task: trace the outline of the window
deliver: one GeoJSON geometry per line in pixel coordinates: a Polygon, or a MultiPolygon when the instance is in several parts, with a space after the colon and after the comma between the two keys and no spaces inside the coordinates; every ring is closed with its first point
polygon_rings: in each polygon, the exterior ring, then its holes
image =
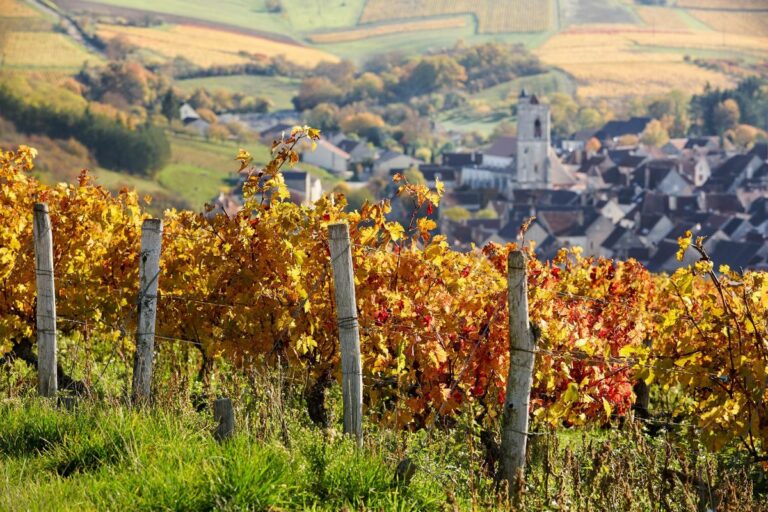
{"type": "Polygon", "coordinates": [[[539,119],[536,119],[535,123],[534,124],[534,137],[537,138],[541,138],[542,136],[542,130],[541,123],[539,119]]]}

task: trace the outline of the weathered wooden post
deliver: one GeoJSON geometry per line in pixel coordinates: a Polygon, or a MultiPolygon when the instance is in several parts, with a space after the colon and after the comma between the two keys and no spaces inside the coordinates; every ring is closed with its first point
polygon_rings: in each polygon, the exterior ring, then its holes
{"type": "Polygon", "coordinates": [[[529,419],[529,405],[533,376],[535,341],[529,323],[527,289],[527,259],[522,251],[514,251],[509,254],[508,265],[509,334],[510,340],[510,364],[502,422],[502,446],[501,477],[507,481],[511,498],[520,494],[519,485],[523,482],[529,419]]]}
{"type": "Polygon", "coordinates": [[[159,276],[159,268],[162,234],[162,221],[158,219],[145,219],[142,225],[141,248],[139,274],[138,319],[136,338],[136,347],[132,387],[132,400],[134,404],[145,403],[150,399],[154,346],[155,325],[157,306],[157,295],[159,276]]]}
{"type": "Polygon", "coordinates": [[[214,419],[217,423],[217,427],[214,433],[214,437],[220,442],[229,438],[233,435],[235,427],[234,413],[231,399],[227,398],[219,398],[214,401],[214,412],[213,410],[214,419]]]}
{"type": "Polygon", "coordinates": [[[40,395],[46,397],[54,397],[57,392],[57,378],[56,317],[52,233],[48,207],[47,203],[35,203],[33,210],[33,229],[35,253],[36,287],[36,325],[38,352],[38,390],[40,395]]]}
{"type": "Polygon", "coordinates": [[[337,317],[341,349],[342,371],[342,383],[344,418],[344,433],[353,435],[357,438],[358,446],[362,446],[362,369],[354,281],[349,229],[346,223],[329,224],[329,241],[335,291],[337,317]]]}

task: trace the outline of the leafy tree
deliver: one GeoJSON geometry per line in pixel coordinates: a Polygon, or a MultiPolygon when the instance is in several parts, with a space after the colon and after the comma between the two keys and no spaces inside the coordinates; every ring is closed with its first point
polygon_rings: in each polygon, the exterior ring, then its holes
{"type": "Polygon", "coordinates": [[[499,217],[497,211],[489,206],[480,210],[475,213],[475,219],[496,219],[499,217]]]}
{"type": "Polygon", "coordinates": [[[346,133],[354,133],[369,140],[375,144],[382,139],[382,129],[386,126],[382,118],[376,114],[369,112],[360,112],[362,113],[352,114],[342,119],[339,124],[340,128],[346,133]]]}
{"type": "Polygon", "coordinates": [[[713,116],[714,126],[717,133],[723,133],[728,130],[734,128],[739,123],[740,117],[740,113],[739,104],[733,99],[727,99],[718,104],[714,111],[713,116]]]}
{"type": "Polygon", "coordinates": [[[447,90],[463,86],[467,78],[466,69],[449,56],[439,55],[420,58],[407,72],[406,78],[401,82],[400,87],[405,97],[418,96],[441,90],[447,90]]]}
{"type": "Polygon", "coordinates": [[[179,118],[179,110],[181,103],[180,97],[176,95],[174,89],[169,88],[163,96],[161,104],[161,112],[166,117],[169,122],[179,118]]]}
{"type": "Polygon", "coordinates": [[[298,95],[292,100],[296,109],[301,111],[311,109],[321,103],[339,103],[343,96],[343,92],[341,88],[328,78],[323,76],[318,76],[303,79],[298,95]]]}
{"type": "Polygon", "coordinates": [[[339,107],[333,104],[327,103],[320,103],[308,111],[305,111],[304,117],[308,125],[316,127],[324,132],[333,131],[339,128],[339,107]]]}
{"type": "Polygon", "coordinates": [[[669,134],[659,120],[653,119],[648,124],[640,137],[640,142],[649,146],[660,147],[665,145],[669,140],[669,134]]]}
{"type": "Polygon", "coordinates": [[[466,209],[462,207],[458,206],[442,209],[442,215],[450,220],[455,222],[459,222],[470,219],[472,216],[470,212],[466,209]]]}

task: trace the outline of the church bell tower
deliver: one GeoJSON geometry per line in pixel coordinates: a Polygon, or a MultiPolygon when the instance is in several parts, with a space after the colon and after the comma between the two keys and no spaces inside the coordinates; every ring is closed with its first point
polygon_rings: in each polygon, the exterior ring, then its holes
{"type": "Polygon", "coordinates": [[[528,96],[524,88],[518,98],[517,109],[517,153],[516,157],[517,167],[515,186],[522,188],[547,188],[550,182],[549,152],[551,141],[551,122],[549,105],[540,103],[535,95],[528,96]]]}

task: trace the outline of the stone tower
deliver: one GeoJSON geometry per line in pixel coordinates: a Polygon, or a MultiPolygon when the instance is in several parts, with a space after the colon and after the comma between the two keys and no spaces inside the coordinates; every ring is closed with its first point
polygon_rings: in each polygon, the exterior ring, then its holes
{"type": "Polygon", "coordinates": [[[517,108],[517,152],[516,159],[517,165],[516,186],[520,188],[547,188],[550,182],[549,153],[551,138],[550,129],[551,123],[549,106],[541,103],[535,95],[528,96],[523,88],[518,99],[517,108]]]}

